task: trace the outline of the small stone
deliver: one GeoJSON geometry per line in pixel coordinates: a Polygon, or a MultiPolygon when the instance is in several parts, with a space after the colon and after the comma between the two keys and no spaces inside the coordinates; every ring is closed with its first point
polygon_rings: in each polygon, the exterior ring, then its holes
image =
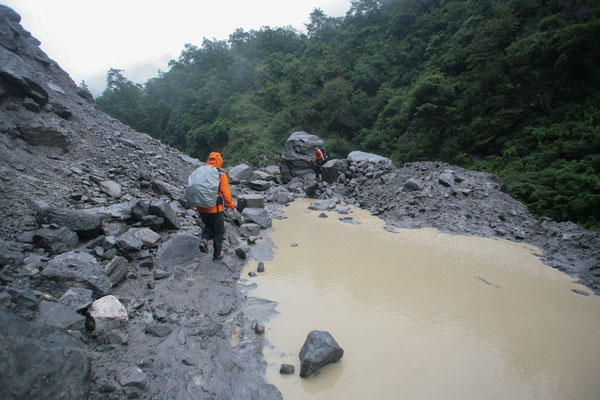
{"type": "Polygon", "coordinates": [[[298,247],[298,244],[297,243],[293,243],[292,245],[291,243],[291,247],[298,247]]]}
{"type": "Polygon", "coordinates": [[[167,336],[172,332],[171,328],[165,325],[155,325],[151,324],[146,327],[145,332],[145,333],[154,335],[155,336],[161,338],[163,338],[167,336]]]}
{"type": "MultiPolygon", "coordinates": [[[[328,218],[328,215],[325,213],[321,213],[320,215],[319,213],[319,218],[328,218]]],[[[286,365],[288,364],[283,364],[286,365]]]]}
{"type": "Polygon", "coordinates": [[[265,327],[263,323],[257,322],[254,327],[254,329],[255,333],[259,334],[263,334],[265,330],[265,327]]]}
{"type": "Polygon", "coordinates": [[[257,277],[257,274],[255,272],[251,271],[248,273],[248,276],[253,277],[257,277]]]}
{"type": "Polygon", "coordinates": [[[236,248],[235,253],[240,259],[246,259],[247,255],[245,250],[244,249],[240,247],[241,248],[236,248]]]}
{"type": "Polygon", "coordinates": [[[193,366],[197,364],[193,361],[187,358],[186,358],[182,360],[182,363],[187,366],[193,366]]]}
{"type": "Polygon", "coordinates": [[[261,273],[264,272],[265,268],[264,266],[264,262],[259,262],[257,268],[257,272],[261,273]]]}
{"type": "Polygon", "coordinates": [[[290,375],[295,373],[295,368],[293,365],[287,364],[282,364],[280,368],[280,374],[290,375]]]}

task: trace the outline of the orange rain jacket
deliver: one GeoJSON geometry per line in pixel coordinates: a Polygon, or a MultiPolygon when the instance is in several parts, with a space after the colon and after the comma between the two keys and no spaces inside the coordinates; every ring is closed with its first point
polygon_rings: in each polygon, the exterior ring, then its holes
{"type": "MultiPolygon", "coordinates": [[[[201,213],[215,213],[224,211],[224,205],[234,210],[235,210],[235,205],[231,195],[229,189],[228,179],[226,173],[221,173],[219,181],[219,190],[218,195],[224,198],[224,204],[218,204],[213,207],[208,209],[197,206],[196,210],[201,213]]],[[[209,154],[209,158],[206,164],[215,168],[219,169],[223,162],[221,155],[217,152],[213,152],[209,154]]]]}
{"type": "Polygon", "coordinates": [[[320,149],[316,148],[315,151],[315,162],[317,162],[323,160],[324,158],[322,151],[320,149]]]}

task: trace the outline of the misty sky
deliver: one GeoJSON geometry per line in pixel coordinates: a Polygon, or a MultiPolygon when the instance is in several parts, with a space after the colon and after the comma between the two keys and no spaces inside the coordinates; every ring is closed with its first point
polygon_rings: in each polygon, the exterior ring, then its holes
{"type": "Polygon", "coordinates": [[[200,46],[203,38],[224,40],[239,27],[245,30],[258,29],[263,26],[278,27],[289,26],[304,31],[311,11],[315,8],[320,8],[329,16],[342,16],[350,7],[350,0],[172,0],[168,1],[148,0],[3,0],[2,3],[12,8],[22,16],[21,25],[40,41],[42,50],[65,70],[78,85],[83,79],[96,96],[105,88],[106,73],[109,68],[123,69],[126,77],[137,83],[143,83],[149,78],[157,75],[158,69],[167,71],[167,62],[171,59],[177,59],[186,42],[200,46]]]}

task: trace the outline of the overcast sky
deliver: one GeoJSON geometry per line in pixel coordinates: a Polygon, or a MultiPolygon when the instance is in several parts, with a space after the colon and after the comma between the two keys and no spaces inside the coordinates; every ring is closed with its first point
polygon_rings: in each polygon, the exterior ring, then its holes
{"type": "Polygon", "coordinates": [[[107,69],[112,68],[123,69],[126,77],[138,83],[143,83],[149,78],[157,75],[158,68],[166,72],[169,59],[177,59],[186,42],[200,46],[203,38],[224,40],[239,27],[245,30],[258,29],[263,26],[278,27],[290,26],[303,31],[313,9],[320,8],[329,16],[343,16],[350,7],[350,0],[172,0],[168,1],[160,0],[2,0],[2,4],[9,6],[21,15],[21,25],[40,41],[42,50],[65,70],[78,85],[83,79],[96,96],[104,89],[107,69]]]}

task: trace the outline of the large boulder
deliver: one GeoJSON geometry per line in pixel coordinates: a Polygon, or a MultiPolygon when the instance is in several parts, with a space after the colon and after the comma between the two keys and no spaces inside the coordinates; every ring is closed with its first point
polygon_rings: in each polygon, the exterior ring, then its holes
{"type": "Polygon", "coordinates": [[[309,332],[305,342],[299,354],[301,365],[300,377],[306,377],[316,372],[327,364],[338,362],[342,358],[344,351],[335,340],[329,332],[313,330],[309,332]]]}
{"type": "Polygon", "coordinates": [[[72,287],[80,287],[87,288],[93,291],[95,296],[100,297],[109,294],[112,288],[112,284],[104,272],[102,267],[91,254],[75,251],[71,251],[57,256],[50,260],[41,273],[42,280],[48,283],[52,283],[58,286],[63,292],[72,287]]]}
{"type": "Polygon", "coordinates": [[[43,248],[49,252],[52,255],[58,254],[73,250],[78,247],[79,241],[78,235],[74,232],[65,227],[61,227],[57,229],[38,229],[33,236],[33,240],[36,246],[43,248]]]}
{"type": "Polygon", "coordinates": [[[148,210],[150,214],[160,217],[164,219],[163,226],[167,229],[174,229],[178,230],[182,228],[181,227],[179,220],[175,211],[171,206],[170,202],[162,200],[153,200],[150,205],[148,210]]]}
{"type": "MultiPolygon", "coordinates": [[[[26,64],[23,58],[3,46],[0,46],[0,88],[18,98],[31,98],[41,107],[47,104],[49,99],[48,93],[41,85],[34,81],[33,76],[29,71],[30,69],[26,64]]],[[[3,24],[3,29],[1,33],[14,34],[14,30],[10,33],[3,24]]],[[[9,42],[10,38],[6,38],[3,34],[4,38],[3,42],[9,42]]]]}
{"type": "Polygon", "coordinates": [[[116,198],[120,198],[122,195],[122,189],[121,185],[113,181],[102,181],[98,183],[98,185],[100,190],[111,197],[116,198]]]}
{"type": "Polygon", "coordinates": [[[314,159],[314,151],[313,147],[323,147],[323,142],[321,138],[304,131],[295,132],[290,136],[285,144],[280,165],[282,180],[287,183],[295,177],[302,177],[315,178],[313,167],[309,162],[310,159],[314,159]]]}
{"type": "Polygon", "coordinates": [[[64,127],[56,123],[45,121],[42,123],[36,122],[24,121],[18,125],[20,136],[27,143],[34,146],[54,146],[64,148],[68,146],[69,131],[64,127]]]}
{"type": "Polygon", "coordinates": [[[253,171],[251,167],[247,165],[242,163],[230,168],[227,174],[232,183],[236,183],[255,180],[257,178],[253,171]]]}
{"type": "Polygon", "coordinates": [[[71,308],[61,303],[42,301],[39,306],[38,315],[36,319],[36,323],[55,327],[67,330],[72,330],[85,331],[85,326],[86,318],[71,308]]]}
{"type": "Polygon", "coordinates": [[[389,165],[393,164],[391,160],[385,157],[370,153],[359,151],[354,151],[349,154],[347,158],[349,162],[358,163],[365,162],[373,164],[389,165]]]}
{"type": "Polygon", "coordinates": [[[182,200],[184,197],[184,193],[182,189],[160,180],[152,180],[152,187],[155,192],[159,194],[163,194],[169,197],[174,200],[182,200]]]}
{"type": "Polygon", "coordinates": [[[322,179],[329,183],[334,183],[337,179],[340,174],[345,172],[348,168],[348,161],[340,159],[334,159],[328,161],[323,165],[321,170],[322,174],[322,179]]]}
{"type": "Polygon", "coordinates": [[[7,399],[73,399],[71,400],[88,398],[91,379],[91,361],[85,344],[80,340],[57,328],[28,322],[7,311],[0,309],[0,374],[2,381],[0,388],[0,398],[7,399]]]}
{"type": "Polygon", "coordinates": [[[271,227],[272,222],[270,218],[266,209],[262,208],[245,208],[242,213],[242,216],[245,222],[255,223],[259,225],[263,229],[271,227]]]}
{"type": "Polygon", "coordinates": [[[68,228],[72,231],[77,232],[80,236],[87,237],[93,236],[101,232],[103,219],[103,215],[76,210],[72,210],[49,207],[50,206],[44,206],[39,208],[36,218],[39,224],[54,224],[68,228]]]}
{"type": "Polygon", "coordinates": [[[246,208],[264,208],[264,197],[259,194],[245,194],[238,197],[237,205],[236,207],[238,211],[242,212],[246,208]]]}

